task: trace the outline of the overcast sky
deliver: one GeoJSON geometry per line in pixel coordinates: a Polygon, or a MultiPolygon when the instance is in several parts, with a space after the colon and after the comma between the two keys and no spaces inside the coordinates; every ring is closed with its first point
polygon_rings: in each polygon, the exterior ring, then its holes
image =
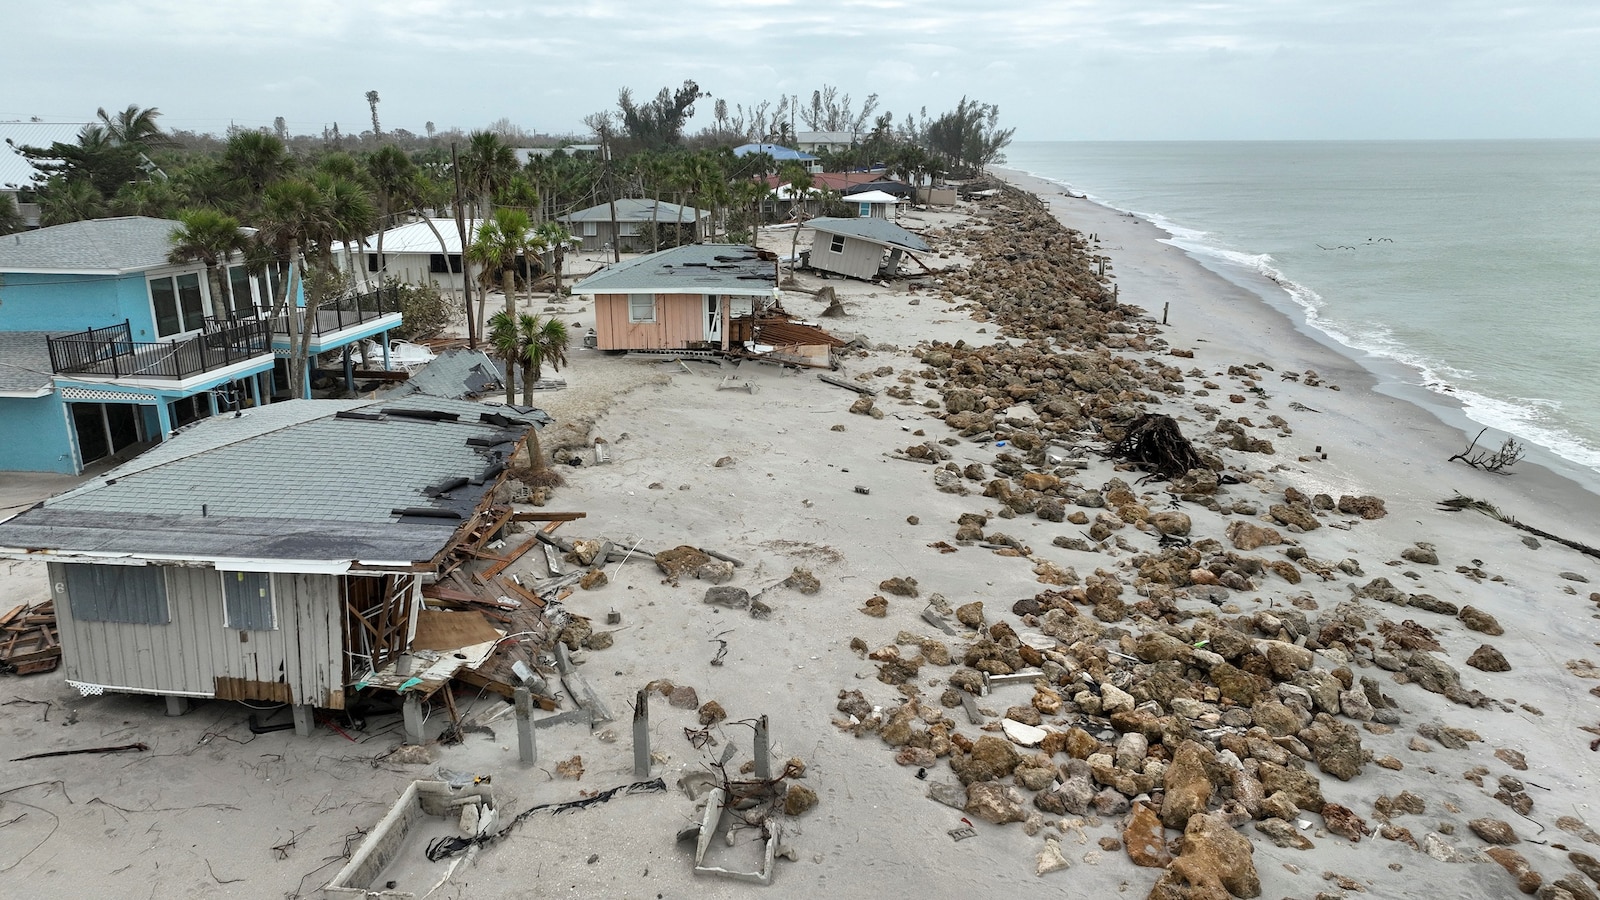
{"type": "MultiPolygon", "coordinates": [[[[97,107],[156,106],[166,127],[220,133],[233,123],[254,128],[282,115],[295,133],[317,133],[336,121],[344,132],[371,129],[365,91],[378,90],[382,126],[422,132],[426,121],[472,130],[505,116],[530,131],[577,132],[586,113],[614,106],[618,87],[629,86],[642,98],[691,77],[714,96],[745,105],[834,84],[858,100],[874,92],[897,119],[925,105],[931,114],[948,109],[964,94],[997,105],[1018,140],[1057,140],[1600,137],[1600,2],[1575,0],[1027,0],[994,3],[951,0],[657,0],[540,0],[248,0],[0,0],[6,40],[0,119],[87,120],[97,107]]],[[[708,123],[712,104],[702,101],[690,131],[708,123]]]]}

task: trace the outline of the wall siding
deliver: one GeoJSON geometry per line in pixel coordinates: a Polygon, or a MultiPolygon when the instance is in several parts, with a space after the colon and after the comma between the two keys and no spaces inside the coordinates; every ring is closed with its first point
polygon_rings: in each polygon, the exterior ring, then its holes
{"type": "Polygon", "coordinates": [[[225,627],[221,578],[213,568],[163,567],[172,621],[167,626],[81,621],[74,619],[61,563],[50,564],[66,679],[132,692],[215,697],[218,677],[264,682],[285,682],[295,702],[325,707],[342,705],[342,579],[336,576],[279,574],[273,577],[278,629],[243,632],[225,627]]]}
{"type": "Polygon", "coordinates": [[[811,259],[812,267],[852,277],[869,280],[876,277],[882,264],[884,249],[881,245],[846,236],[842,253],[831,253],[831,235],[820,234],[814,244],[811,259]]]}
{"type": "Polygon", "coordinates": [[[685,349],[689,344],[706,341],[705,296],[700,294],[656,294],[656,322],[651,324],[629,323],[629,303],[627,294],[598,294],[595,298],[597,348],[604,350],[660,350],[685,349]]]}
{"type": "Polygon", "coordinates": [[[68,413],[58,391],[42,397],[32,398],[0,397],[0,471],[37,471],[76,474],[79,470],[75,441],[68,418],[68,413]]]}

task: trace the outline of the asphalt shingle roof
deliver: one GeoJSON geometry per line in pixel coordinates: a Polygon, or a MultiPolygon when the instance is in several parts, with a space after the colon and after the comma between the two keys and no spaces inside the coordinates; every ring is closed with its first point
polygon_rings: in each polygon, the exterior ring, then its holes
{"type": "Polygon", "coordinates": [[[0,525],[0,546],[197,559],[235,558],[330,561],[360,559],[418,562],[432,558],[490,488],[513,445],[534,418],[491,405],[420,395],[380,401],[291,401],[201,423],[141,457],[0,525]],[[404,410],[457,416],[453,422],[403,416],[404,410]],[[512,426],[480,420],[497,414],[510,416],[512,426]],[[397,515],[395,510],[432,509],[433,515],[397,515]],[[428,489],[467,479],[441,494],[428,489]]]}
{"type": "Polygon", "coordinates": [[[932,249],[920,237],[898,225],[885,219],[862,217],[858,218],[819,218],[808,221],[806,225],[819,232],[859,238],[888,246],[893,246],[923,253],[932,249]]]}
{"type": "Polygon", "coordinates": [[[0,392],[39,392],[50,388],[53,382],[51,371],[51,365],[46,338],[54,334],[49,332],[0,332],[0,392]]]}
{"type": "MultiPolygon", "coordinates": [[[[693,222],[699,217],[706,216],[705,212],[692,207],[640,198],[623,198],[615,201],[616,211],[616,221],[632,223],[656,221],[660,223],[693,222]]],[[[610,222],[612,213],[609,203],[586,208],[559,217],[562,222],[610,222]]]]}
{"type": "Polygon", "coordinates": [[[182,224],[174,220],[133,216],[86,220],[29,231],[0,238],[0,272],[26,272],[115,275],[166,265],[173,231],[182,224]]]}
{"type": "Polygon", "coordinates": [[[656,252],[614,264],[582,280],[573,287],[574,294],[672,293],[695,294],[728,294],[748,296],[764,296],[776,288],[776,275],[770,252],[764,260],[755,248],[744,245],[722,244],[691,244],[656,252]]]}

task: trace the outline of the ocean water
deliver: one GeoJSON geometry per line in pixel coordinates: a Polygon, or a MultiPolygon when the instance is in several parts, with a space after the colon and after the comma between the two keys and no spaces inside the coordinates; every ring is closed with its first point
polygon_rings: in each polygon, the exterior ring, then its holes
{"type": "Polygon", "coordinates": [[[1553,455],[1555,466],[1592,486],[1600,479],[1600,141],[1429,141],[1423,142],[1019,142],[1007,149],[1005,166],[1061,183],[1098,202],[1148,218],[1171,235],[1169,240],[1214,270],[1259,291],[1266,283],[1270,301],[1315,329],[1377,374],[1387,393],[1455,398],[1473,423],[1490,428],[1478,446],[1495,448],[1508,436],[1553,455]]]}

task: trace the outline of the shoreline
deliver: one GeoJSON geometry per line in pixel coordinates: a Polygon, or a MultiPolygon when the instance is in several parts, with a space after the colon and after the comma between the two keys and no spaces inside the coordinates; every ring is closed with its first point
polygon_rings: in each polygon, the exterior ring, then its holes
{"type": "MultiPolygon", "coordinates": [[[[1461,402],[1406,380],[1403,373],[1419,371],[1402,362],[1353,348],[1318,328],[1287,294],[1287,289],[1263,276],[1228,268],[1175,244],[1171,233],[1149,218],[1089,198],[1054,179],[996,166],[995,176],[1044,200],[1063,224],[1087,233],[1099,230],[1105,245],[1106,228],[1137,221],[1138,227],[1114,233],[1161,244],[1224,285],[1221,292],[1247,304],[1253,301],[1269,319],[1276,319],[1293,330],[1287,341],[1300,346],[1291,355],[1314,361],[1323,350],[1323,374],[1335,372],[1345,388],[1394,401],[1388,410],[1388,423],[1414,433],[1411,445],[1426,452],[1430,460],[1458,469],[1475,487],[1462,493],[1495,503],[1503,512],[1521,519],[1538,519],[1533,510],[1552,510],[1565,529],[1578,522],[1595,522],[1600,513],[1600,475],[1543,447],[1522,441],[1527,455],[1504,474],[1495,476],[1446,460],[1464,449],[1480,429],[1507,434],[1470,418],[1461,402]]],[[[1175,304],[1168,328],[1172,334],[1194,333],[1201,340],[1218,341],[1221,336],[1180,317],[1180,307],[1175,304]]],[[[1247,340],[1268,359],[1281,349],[1267,346],[1263,337],[1249,338],[1242,331],[1228,337],[1247,340]]],[[[1159,320],[1161,307],[1149,308],[1130,295],[1124,301],[1145,307],[1146,313],[1159,320]]],[[[1600,547],[1600,528],[1592,528],[1582,542],[1600,547]]],[[[1100,251],[1115,261],[1119,254],[1114,248],[1100,251]]],[[[1497,450],[1492,440],[1487,447],[1480,441],[1476,450],[1497,450]]],[[[1267,328],[1277,341],[1282,329],[1267,328]]],[[[1122,269],[1114,269],[1120,282],[1125,282],[1122,269]]]]}

